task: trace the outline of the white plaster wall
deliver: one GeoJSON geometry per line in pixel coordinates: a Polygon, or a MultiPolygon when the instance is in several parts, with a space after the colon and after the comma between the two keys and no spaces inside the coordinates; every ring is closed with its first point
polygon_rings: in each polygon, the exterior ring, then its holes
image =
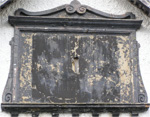
{"type": "MultiPolygon", "coordinates": [[[[146,16],[138,9],[132,5],[126,0],[78,0],[83,4],[85,4],[105,12],[115,14],[122,14],[126,12],[132,12],[137,16],[137,20],[138,19],[144,20],[141,28],[137,33],[137,39],[141,46],[139,54],[140,60],[140,64],[141,72],[144,84],[148,94],[149,100],[150,103],[150,77],[149,79],[150,73],[150,23],[150,19],[146,16]]],[[[9,15],[13,15],[14,11],[19,8],[23,8],[30,11],[41,11],[53,8],[63,4],[68,4],[72,1],[70,0],[15,0],[17,1],[13,3],[8,7],[0,12],[0,102],[1,104],[1,100],[2,94],[8,75],[10,63],[10,49],[9,42],[13,36],[14,30],[8,23],[8,17],[9,15]]],[[[141,117],[150,117],[150,110],[148,111],[139,115],[141,117]]],[[[5,113],[0,111],[0,117],[10,117],[10,113],[5,113]]],[[[104,114],[100,114],[100,117],[111,117],[111,114],[107,113],[102,113],[104,114]]],[[[19,117],[31,117],[31,115],[29,114],[20,114],[19,117]]],[[[51,115],[49,114],[40,114],[40,117],[51,117],[51,115]]],[[[60,117],[71,117],[71,114],[61,114],[60,117]]],[[[80,117],[91,117],[91,114],[81,114],[80,117]]],[[[121,114],[120,117],[130,117],[130,114],[121,114]]]]}

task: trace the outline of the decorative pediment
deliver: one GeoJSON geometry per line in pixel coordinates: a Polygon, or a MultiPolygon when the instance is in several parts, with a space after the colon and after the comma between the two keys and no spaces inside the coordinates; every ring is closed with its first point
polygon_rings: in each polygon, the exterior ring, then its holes
{"type": "Polygon", "coordinates": [[[73,0],[70,4],[66,4],[53,9],[48,10],[40,12],[30,12],[23,9],[18,9],[15,13],[16,16],[48,16],[64,18],[69,17],[77,17],[74,15],[82,15],[79,17],[84,18],[102,18],[119,19],[135,19],[135,15],[129,12],[122,15],[114,15],[106,13],[103,12],[95,9],[89,6],[85,5],[81,5],[79,1],[75,0],[73,0]]]}

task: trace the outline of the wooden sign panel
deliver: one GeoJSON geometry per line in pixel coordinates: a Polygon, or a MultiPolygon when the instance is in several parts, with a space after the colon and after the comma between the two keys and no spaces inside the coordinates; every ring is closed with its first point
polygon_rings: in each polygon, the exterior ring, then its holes
{"type": "Polygon", "coordinates": [[[99,115],[96,113],[105,112],[112,112],[114,116],[119,116],[119,112],[131,112],[133,116],[148,109],[149,105],[147,102],[147,96],[140,73],[138,59],[138,51],[139,45],[136,40],[135,33],[140,26],[142,21],[138,20],[135,20],[135,16],[131,13],[127,13],[123,15],[110,15],[94,9],[88,6],[82,5],[77,1],[75,0],[69,5],[64,5],[57,8],[42,12],[37,12],[33,13],[20,9],[15,12],[15,16],[9,16],[9,23],[15,27],[15,35],[11,42],[12,54],[10,72],[9,76],[3,95],[2,110],[10,112],[14,116],[18,116],[18,113],[25,112],[31,112],[34,116],[38,116],[38,113],[43,112],[49,112],[56,113],[52,116],[55,116],[59,113],[71,112],[76,117],[79,113],[88,112],[92,112],[94,117],[99,115]]]}
{"type": "Polygon", "coordinates": [[[132,93],[133,85],[132,87],[133,79],[132,72],[129,64],[130,62],[130,47],[129,49],[130,40],[128,36],[105,35],[95,34],[97,35],[82,33],[83,34],[66,33],[62,33],[58,34],[54,33],[22,33],[20,39],[19,45],[23,48],[20,51],[20,64],[19,83],[20,85],[19,92],[16,97],[21,97],[18,102],[28,102],[59,103],[72,103],[76,104],[85,103],[115,102],[124,103],[133,101],[132,93]],[[125,94],[127,95],[121,95],[121,93],[125,94]]]}

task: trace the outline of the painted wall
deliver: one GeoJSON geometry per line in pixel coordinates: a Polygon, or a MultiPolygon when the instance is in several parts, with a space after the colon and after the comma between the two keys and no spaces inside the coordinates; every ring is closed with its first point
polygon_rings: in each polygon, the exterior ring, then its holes
{"type": "MultiPolygon", "coordinates": [[[[150,77],[150,70],[149,72],[150,66],[150,18],[149,18],[145,15],[138,9],[132,5],[126,0],[78,0],[83,4],[85,4],[105,12],[115,14],[122,14],[126,12],[132,12],[136,15],[137,19],[143,20],[143,23],[141,29],[137,31],[137,40],[140,44],[141,46],[139,54],[140,60],[140,64],[141,72],[144,84],[148,94],[149,100],[150,103],[150,80],[149,75],[150,77]]],[[[8,17],[9,15],[13,15],[14,11],[19,8],[23,8],[29,11],[41,11],[53,8],[59,6],[63,4],[68,4],[72,1],[70,0],[16,0],[16,1],[0,12],[0,104],[2,99],[1,100],[3,90],[5,86],[5,84],[7,80],[10,64],[10,49],[9,42],[13,36],[14,30],[8,23],[8,17]]],[[[140,117],[150,117],[150,110],[148,111],[140,114],[140,117]]],[[[10,114],[2,112],[0,111],[0,117],[10,117],[10,114]]],[[[102,113],[104,114],[100,114],[100,117],[111,117],[111,114],[107,113],[102,113]]],[[[60,117],[71,117],[71,114],[61,114],[60,117]]],[[[80,117],[91,117],[91,114],[81,114],[80,117]]],[[[30,113],[29,115],[20,114],[19,117],[31,117],[30,113]]],[[[41,114],[40,117],[50,117],[50,114],[41,114]]],[[[120,117],[130,117],[130,114],[121,114],[120,117]]]]}

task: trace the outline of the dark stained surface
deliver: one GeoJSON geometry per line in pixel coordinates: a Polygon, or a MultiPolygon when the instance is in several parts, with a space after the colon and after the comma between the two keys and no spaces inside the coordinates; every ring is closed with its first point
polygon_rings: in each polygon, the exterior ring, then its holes
{"type": "Polygon", "coordinates": [[[130,61],[129,56],[129,36],[103,35],[77,34],[59,34],[51,33],[53,34],[40,33],[36,33],[32,34],[28,33],[24,34],[23,32],[21,42],[24,46],[22,48],[24,52],[21,55],[22,64],[21,68],[24,67],[19,71],[21,72],[20,77],[21,102],[27,102],[32,100],[33,102],[54,103],[93,103],[110,102],[130,103],[133,97],[128,94],[132,92],[131,79],[133,79],[130,72],[130,67],[128,63],[130,61]],[[78,58],[79,65],[75,68],[75,64],[73,62],[75,58],[78,58]],[[120,84],[124,82],[123,80],[127,80],[126,81],[121,89],[120,84]],[[121,93],[125,93],[127,95],[123,98],[121,93]],[[78,69],[79,69],[77,74],[74,69],[78,69]],[[30,88],[27,90],[25,92],[22,90],[30,88]],[[24,79],[28,79],[25,82],[24,79]],[[26,62],[24,65],[24,60],[26,62]],[[26,64],[29,66],[24,66],[26,64]],[[122,76],[122,78],[119,77],[122,76]]]}
{"type": "Polygon", "coordinates": [[[149,108],[149,104],[147,102],[147,95],[142,80],[140,72],[138,55],[139,45],[136,39],[136,30],[140,28],[142,21],[135,19],[135,15],[131,13],[126,13],[122,15],[116,15],[108,14],[85,5],[80,4],[77,0],[73,0],[70,4],[66,4],[53,9],[40,12],[31,12],[21,9],[15,11],[15,16],[9,16],[9,23],[15,27],[15,32],[14,36],[10,42],[11,48],[11,63],[10,70],[3,96],[2,110],[5,111],[10,112],[12,116],[18,116],[18,114],[23,112],[27,113],[31,112],[33,116],[37,116],[41,112],[52,112],[54,116],[60,113],[71,112],[73,116],[78,115],[78,113],[92,112],[93,116],[101,112],[111,112],[113,116],[117,116],[122,112],[129,112],[133,115],[138,115],[139,112],[145,111],[149,108]]]}

